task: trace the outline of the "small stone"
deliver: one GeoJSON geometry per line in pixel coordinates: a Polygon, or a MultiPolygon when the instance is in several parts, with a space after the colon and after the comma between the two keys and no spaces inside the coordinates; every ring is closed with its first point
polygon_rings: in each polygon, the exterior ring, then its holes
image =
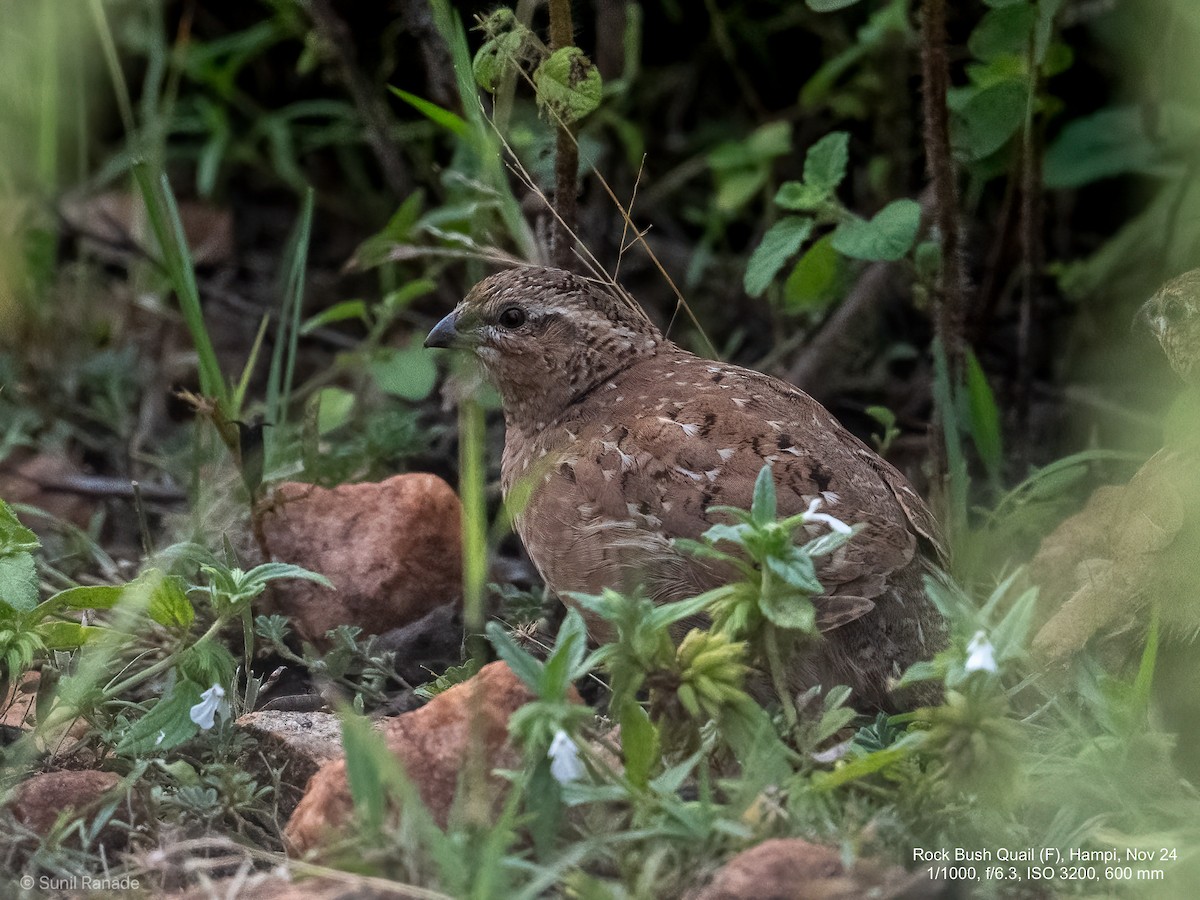
{"type": "Polygon", "coordinates": [[[93,770],[76,771],[53,771],[32,776],[17,787],[10,805],[14,817],[28,828],[41,836],[48,834],[60,815],[68,810],[72,815],[92,813],[102,800],[122,779],[115,773],[93,770]]]}
{"type": "MultiPolygon", "coordinates": [[[[259,766],[268,766],[281,774],[278,801],[282,815],[290,814],[302,797],[302,788],[324,763],[342,757],[341,728],[337,714],[322,712],[299,712],[264,710],[242,715],[235,723],[239,729],[257,739],[261,753],[252,754],[247,762],[255,776],[259,766]]],[[[259,778],[260,783],[270,778],[259,778]]]]}
{"type": "Polygon", "coordinates": [[[326,632],[340,625],[359,626],[365,634],[380,634],[418,620],[435,607],[461,599],[461,506],[453,489],[436,475],[416,473],[399,475],[378,483],[345,484],[329,489],[302,483],[282,483],[262,508],[260,521],[265,550],[271,559],[295,564],[323,574],[337,587],[336,591],[302,580],[276,581],[265,604],[269,611],[286,614],[302,638],[323,646],[326,632]]]}
{"type": "MultiPolygon", "coordinates": [[[[535,697],[504,662],[493,662],[482,668],[475,677],[436,696],[423,708],[386,721],[379,726],[387,745],[402,765],[437,824],[445,828],[454,799],[460,773],[466,764],[473,723],[477,728],[487,769],[486,780],[494,810],[506,794],[510,783],[494,774],[495,770],[520,768],[522,755],[509,739],[508,722],[512,713],[535,697]]],[[[343,759],[326,763],[311,780],[284,833],[292,850],[300,854],[343,836],[354,810],[343,759]]]]}
{"type": "Polygon", "coordinates": [[[768,840],[736,855],[719,870],[711,882],[698,892],[689,895],[689,900],[860,900],[867,897],[877,900],[915,900],[940,896],[946,887],[940,882],[932,882],[922,873],[910,873],[897,866],[888,866],[872,860],[859,860],[852,869],[847,869],[837,849],[814,844],[798,838],[768,840]]]}

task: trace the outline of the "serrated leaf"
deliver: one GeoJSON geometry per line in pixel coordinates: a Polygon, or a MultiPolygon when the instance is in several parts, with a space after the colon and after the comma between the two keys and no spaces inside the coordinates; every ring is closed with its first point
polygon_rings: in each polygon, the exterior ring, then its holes
{"type": "Polygon", "coordinates": [[[845,256],[870,261],[893,261],[903,258],[912,247],[919,229],[921,212],[919,204],[909,199],[901,199],[888,204],[870,220],[855,219],[842,222],[831,235],[832,247],[845,256]]]}
{"type": "Polygon", "coordinates": [[[804,180],[806,184],[830,194],[838,187],[845,178],[849,159],[848,147],[849,135],[845,132],[831,132],[811,146],[807,152],[804,164],[804,180]]]}
{"type": "Polygon", "coordinates": [[[788,216],[775,223],[764,235],[762,240],[749,259],[744,278],[744,288],[749,296],[756,297],[761,295],[790,257],[795,254],[812,232],[813,220],[807,217],[788,216]]]}
{"type": "Polygon", "coordinates": [[[167,576],[160,579],[157,585],[152,590],[147,607],[147,613],[154,621],[168,628],[183,630],[190,626],[195,617],[194,608],[187,596],[183,580],[174,576],[167,576]]]}
{"type": "Polygon", "coordinates": [[[38,597],[38,581],[34,559],[31,554],[24,552],[0,557],[0,601],[20,612],[27,612],[37,607],[38,597]]]}
{"type": "Polygon", "coordinates": [[[0,499],[0,556],[21,553],[32,553],[40,547],[40,543],[34,532],[21,524],[13,511],[4,501],[0,499]]]}

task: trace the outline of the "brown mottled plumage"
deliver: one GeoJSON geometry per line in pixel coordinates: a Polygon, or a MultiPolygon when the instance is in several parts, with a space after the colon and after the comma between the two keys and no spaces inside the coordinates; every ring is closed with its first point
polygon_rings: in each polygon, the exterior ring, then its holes
{"type": "Polygon", "coordinates": [[[1104,486],[1094,492],[1081,512],[1065,520],[1043,540],[1029,567],[1030,579],[1040,587],[1038,616],[1040,627],[1031,646],[1043,660],[1065,659],[1095,639],[1138,646],[1157,608],[1165,636],[1192,642],[1200,632],[1200,398],[1200,268],[1167,281],[1139,312],[1157,337],[1173,369],[1190,386],[1175,403],[1167,420],[1165,447],[1145,462],[1128,484],[1104,486]]]}
{"type": "Polygon", "coordinates": [[[865,528],[840,550],[819,560],[817,573],[828,593],[816,603],[825,641],[788,663],[794,686],[849,684],[861,705],[894,709],[887,682],[911,663],[930,656],[945,643],[944,623],[923,592],[922,576],[938,553],[936,525],[923,502],[899,472],[843,428],[820,404],[795,387],[757,372],[696,357],[663,337],[632,298],[618,288],[555,269],[520,268],[486,278],[430,334],[426,346],[472,349],[502,397],[507,429],[502,466],[503,489],[515,509],[516,529],[547,584],[559,594],[644,585],[658,602],[667,602],[692,596],[726,581],[729,574],[675,548],[673,538],[696,539],[722,516],[708,512],[715,505],[749,508],[755,480],[764,463],[772,463],[781,517],[801,512],[819,497],[824,512],[865,528]]]}
{"type": "Polygon", "coordinates": [[[1193,269],[1165,283],[1143,307],[1141,311],[1161,345],[1173,369],[1189,385],[1200,386],[1200,269],[1193,269]]]}

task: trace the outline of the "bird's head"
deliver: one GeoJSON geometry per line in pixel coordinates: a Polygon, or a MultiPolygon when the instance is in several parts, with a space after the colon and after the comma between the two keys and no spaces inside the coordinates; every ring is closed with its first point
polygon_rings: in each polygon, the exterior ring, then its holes
{"type": "Polygon", "coordinates": [[[1200,268],[1185,273],[1167,282],[1140,310],[1138,317],[1144,320],[1160,343],[1172,367],[1184,381],[1194,385],[1200,384],[1200,268]]]}
{"type": "Polygon", "coordinates": [[[435,326],[426,339],[425,347],[470,350],[481,362],[485,372],[499,392],[510,423],[532,426],[553,421],[567,405],[642,357],[654,353],[664,338],[634,300],[619,288],[562,270],[539,267],[520,267],[492,275],[475,286],[458,306],[435,326]]]}

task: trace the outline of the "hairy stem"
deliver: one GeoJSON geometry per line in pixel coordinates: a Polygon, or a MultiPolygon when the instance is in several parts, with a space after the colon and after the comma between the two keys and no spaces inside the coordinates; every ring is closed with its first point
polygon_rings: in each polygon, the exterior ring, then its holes
{"type": "MultiPolygon", "coordinates": [[[[574,269],[573,241],[577,217],[577,193],[578,149],[569,125],[559,122],[557,126],[554,203],[557,214],[553,227],[552,258],[554,265],[566,269],[574,269]]],[[[570,0],[550,0],[550,48],[552,52],[573,45],[573,26],[570,0]]]]}

